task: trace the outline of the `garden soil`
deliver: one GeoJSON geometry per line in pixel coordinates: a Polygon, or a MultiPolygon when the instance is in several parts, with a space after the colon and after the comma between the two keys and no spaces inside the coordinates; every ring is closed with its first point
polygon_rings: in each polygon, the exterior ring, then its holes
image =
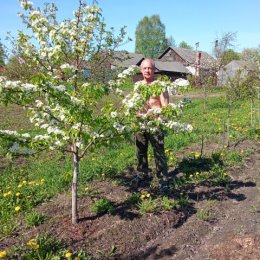
{"type": "MultiPolygon", "coordinates": [[[[251,149],[251,155],[240,164],[229,169],[228,173],[232,179],[229,188],[221,186],[194,186],[184,191],[189,197],[192,203],[187,207],[176,210],[140,215],[136,209],[123,202],[134,192],[149,192],[154,199],[158,195],[156,188],[151,189],[148,184],[140,188],[131,183],[132,168],[127,169],[124,175],[113,181],[96,181],[89,186],[90,190],[98,192],[98,196],[103,196],[114,202],[115,210],[110,214],[96,215],[89,209],[97,193],[92,196],[82,196],[79,200],[79,216],[80,220],[78,225],[71,225],[70,205],[70,194],[62,194],[37,208],[37,211],[43,212],[47,217],[47,221],[43,224],[36,228],[25,228],[21,219],[21,227],[17,232],[0,243],[5,247],[21,243],[30,239],[41,233],[49,233],[65,241],[67,248],[73,250],[83,250],[88,252],[96,259],[141,260],[168,260],[172,259],[185,260],[260,260],[260,143],[251,141],[244,141],[233,145],[230,149],[241,151],[251,149]],[[206,215],[201,214],[206,211],[206,215]]],[[[179,152],[179,157],[189,152],[198,151],[199,147],[193,146],[179,152]]],[[[206,153],[211,153],[218,149],[218,145],[208,144],[206,153]]],[[[180,191],[172,191],[171,197],[175,198],[180,191]]],[[[172,174],[180,174],[172,168],[172,174]]]]}

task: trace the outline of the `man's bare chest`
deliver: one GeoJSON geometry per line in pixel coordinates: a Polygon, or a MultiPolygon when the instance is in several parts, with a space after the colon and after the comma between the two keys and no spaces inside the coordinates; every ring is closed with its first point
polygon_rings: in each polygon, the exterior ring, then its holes
{"type": "Polygon", "coordinates": [[[150,97],[149,101],[147,102],[150,108],[157,108],[162,106],[161,104],[160,97],[154,96],[155,97],[150,97]]]}

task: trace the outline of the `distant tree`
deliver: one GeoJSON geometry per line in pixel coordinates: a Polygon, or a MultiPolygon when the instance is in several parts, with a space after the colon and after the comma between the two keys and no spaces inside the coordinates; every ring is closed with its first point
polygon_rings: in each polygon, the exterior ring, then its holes
{"type": "Polygon", "coordinates": [[[232,32],[224,32],[221,37],[217,37],[215,40],[215,44],[213,50],[214,55],[216,59],[215,70],[217,71],[224,67],[226,65],[225,60],[226,56],[224,54],[228,49],[232,49],[234,47],[234,43],[236,40],[236,33],[232,32]]]}
{"type": "Polygon", "coordinates": [[[136,40],[135,43],[135,52],[143,54],[145,57],[149,57],[154,58],[159,56],[168,46],[167,47],[168,43],[165,33],[165,25],[161,22],[160,17],[159,15],[153,15],[150,17],[145,16],[142,20],[139,21],[135,33],[136,40]]]}
{"type": "Polygon", "coordinates": [[[29,80],[38,73],[38,65],[35,63],[29,60],[25,57],[22,55],[16,55],[11,57],[10,57],[6,64],[5,65],[5,69],[3,73],[4,76],[11,80],[29,80]]]}
{"type": "Polygon", "coordinates": [[[213,51],[214,54],[217,59],[221,59],[222,56],[223,58],[223,53],[229,49],[232,49],[234,46],[234,42],[235,42],[237,37],[236,33],[232,32],[224,32],[221,37],[217,37],[215,40],[215,45],[213,51]]]}
{"type": "Polygon", "coordinates": [[[167,38],[168,44],[167,42],[168,47],[171,46],[172,47],[176,47],[177,46],[175,40],[172,36],[170,36],[167,38]]]}
{"type": "Polygon", "coordinates": [[[226,65],[233,60],[239,60],[241,58],[240,54],[231,49],[229,49],[223,52],[221,57],[223,65],[225,66],[226,65]]]}
{"type": "Polygon", "coordinates": [[[180,42],[179,46],[180,48],[191,49],[192,51],[193,47],[184,41],[183,41],[181,42],[180,42]]]}
{"type": "Polygon", "coordinates": [[[1,42],[1,38],[0,41],[0,66],[4,66],[5,64],[6,53],[5,53],[3,45],[1,42]]]}
{"type": "Polygon", "coordinates": [[[241,54],[241,59],[245,60],[246,61],[250,62],[258,66],[260,66],[260,45],[256,48],[247,48],[243,49],[242,53],[241,54]]]}

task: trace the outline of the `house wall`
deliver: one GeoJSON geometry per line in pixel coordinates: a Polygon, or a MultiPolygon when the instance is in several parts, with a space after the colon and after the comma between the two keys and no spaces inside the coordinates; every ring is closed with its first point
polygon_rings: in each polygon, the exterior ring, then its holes
{"type": "Polygon", "coordinates": [[[176,52],[171,49],[169,49],[168,52],[166,52],[164,56],[159,59],[162,61],[176,61],[180,62],[184,64],[185,62],[185,60],[180,57],[176,52]]]}

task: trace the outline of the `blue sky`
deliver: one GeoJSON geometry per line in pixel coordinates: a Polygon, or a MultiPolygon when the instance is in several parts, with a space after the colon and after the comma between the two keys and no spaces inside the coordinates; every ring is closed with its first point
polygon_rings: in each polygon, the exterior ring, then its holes
{"type": "MultiPolygon", "coordinates": [[[[103,11],[103,16],[108,27],[112,26],[118,31],[123,25],[127,26],[127,35],[134,40],[122,47],[130,52],[134,52],[135,46],[135,30],[138,23],[143,17],[158,14],[166,28],[166,37],[172,36],[178,45],[183,40],[195,48],[195,43],[200,42],[199,49],[207,52],[211,54],[214,40],[226,32],[233,32],[237,33],[237,39],[234,50],[240,51],[244,48],[250,48],[260,46],[260,17],[259,13],[260,7],[260,0],[220,0],[216,1],[210,0],[185,0],[187,1],[174,0],[99,0],[99,4],[103,11]]],[[[17,14],[21,10],[18,0],[0,0],[0,15],[1,19],[0,28],[0,37],[3,43],[8,44],[4,41],[7,30],[15,35],[16,30],[23,28],[21,21],[17,14]]],[[[59,7],[59,18],[62,19],[72,17],[72,13],[77,5],[78,0],[31,0],[37,7],[45,2],[53,2],[59,7]]],[[[93,1],[87,1],[88,4],[93,1]]]]}

